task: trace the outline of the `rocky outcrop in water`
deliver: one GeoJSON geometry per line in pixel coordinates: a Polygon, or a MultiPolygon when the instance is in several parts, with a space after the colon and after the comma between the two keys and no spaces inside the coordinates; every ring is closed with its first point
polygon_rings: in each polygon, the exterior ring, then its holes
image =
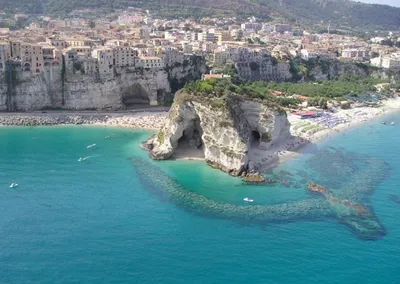
{"type": "MultiPolygon", "coordinates": [[[[163,201],[167,200],[183,208],[187,211],[199,215],[214,218],[233,220],[264,225],[274,222],[318,221],[326,220],[330,222],[335,220],[347,227],[361,239],[370,240],[376,240],[386,236],[386,230],[370,208],[342,199],[351,195],[353,200],[365,200],[378,183],[382,181],[382,177],[388,169],[388,165],[384,161],[373,158],[368,160],[365,168],[352,177],[354,181],[338,190],[339,195],[335,195],[331,191],[324,199],[317,195],[310,198],[269,205],[256,205],[248,206],[218,202],[207,198],[191,190],[188,190],[151,163],[140,157],[132,157],[131,160],[140,180],[151,186],[146,186],[163,201]]],[[[312,184],[311,188],[324,188],[316,184],[312,184]]]]}
{"type": "Polygon", "coordinates": [[[285,113],[275,106],[270,105],[266,102],[253,100],[239,95],[231,94],[223,98],[200,97],[183,91],[176,95],[175,102],[170,110],[165,123],[161,130],[147,141],[144,145],[149,151],[152,158],[158,160],[172,158],[176,152],[183,148],[193,151],[201,151],[209,165],[235,176],[245,174],[248,170],[253,148],[268,150],[274,143],[278,143],[290,136],[290,126],[285,113]]]}

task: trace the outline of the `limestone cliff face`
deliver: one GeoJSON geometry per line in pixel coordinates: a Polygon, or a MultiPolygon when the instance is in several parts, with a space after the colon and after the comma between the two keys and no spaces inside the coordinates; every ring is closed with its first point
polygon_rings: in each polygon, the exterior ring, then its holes
{"type": "Polygon", "coordinates": [[[322,65],[317,65],[312,68],[309,73],[309,76],[313,78],[318,81],[333,79],[338,77],[343,74],[350,74],[357,75],[365,77],[369,76],[369,72],[366,69],[351,63],[342,63],[339,61],[329,61],[329,65],[321,66],[322,65]]]}
{"type": "Polygon", "coordinates": [[[171,52],[166,57],[166,68],[171,85],[171,89],[173,93],[177,91],[183,87],[187,83],[195,80],[201,78],[201,75],[207,73],[208,69],[207,67],[205,58],[202,56],[190,54],[186,54],[171,52]]]}
{"type": "Polygon", "coordinates": [[[184,55],[178,58],[170,58],[168,62],[175,62],[175,66],[167,65],[165,69],[144,69],[140,68],[116,70],[110,74],[87,74],[75,73],[67,69],[63,77],[61,66],[47,67],[44,73],[33,74],[19,70],[15,70],[9,73],[0,73],[0,111],[23,111],[38,110],[48,108],[61,108],[75,110],[91,109],[106,110],[124,109],[132,105],[142,104],[147,105],[154,105],[161,104],[172,99],[174,91],[174,84],[183,84],[190,81],[200,79],[201,74],[205,72],[205,62],[192,55],[184,55]]]}
{"type": "Polygon", "coordinates": [[[250,154],[252,147],[267,149],[280,140],[290,136],[290,126],[285,113],[260,102],[245,99],[235,95],[231,95],[225,99],[213,98],[199,100],[184,93],[178,93],[165,123],[161,130],[144,144],[154,159],[167,159],[171,157],[183,147],[188,147],[192,150],[202,151],[205,159],[212,166],[236,176],[245,173],[248,169],[251,158],[250,154]]]}

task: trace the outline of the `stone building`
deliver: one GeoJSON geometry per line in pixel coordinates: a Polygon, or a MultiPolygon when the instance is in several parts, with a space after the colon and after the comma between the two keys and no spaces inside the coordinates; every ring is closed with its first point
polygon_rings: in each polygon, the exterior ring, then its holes
{"type": "Polygon", "coordinates": [[[6,71],[5,70],[6,66],[6,62],[11,58],[11,50],[10,43],[5,41],[0,41],[0,72],[6,71]]]}
{"type": "Polygon", "coordinates": [[[159,57],[147,56],[143,56],[136,59],[136,61],[135,66],[140,67],[153,69],[154,68],[164,68],[164,62],[163,58],[159,57]]]}
{"type": "Polygon", "coordinates": [[[114,56],[113,49],[108,47],[98,47],[92,51],[92,57],[96,59],[98,64],[98,70],[99,74],[108,74],[113,73],[114,61],[114,56]]]}
{"type": "Polygon", "coordinates": [[[117,67],[127,67],[134,66],[135,64],[135,59],[137,56],[137,51],[132,48],[133,47],[121,46],[116,46],[118,47],[113,47],[113,51],[114,65],[117,67]]]}

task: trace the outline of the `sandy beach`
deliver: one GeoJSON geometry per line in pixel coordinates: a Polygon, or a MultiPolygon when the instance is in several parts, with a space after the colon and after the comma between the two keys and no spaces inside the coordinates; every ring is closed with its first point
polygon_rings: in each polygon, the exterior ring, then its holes
{"type": "MultiPolygon", "coordinates": [[[[257,159],[252,166],[256,169],[264,171],[301,153],[304,148],[312,143],[316,143],[333,135],[340,133],[363,123],[380,117],[390,113],[400,110],[400,98],[395,98],[382,101],[378,107],[369,107],[365,106],[352,108],[347,110],[338,110],[334,113],[329,113],[326,117],[322,117],[309,119],[302,119],[298,116],[288,112],[288,119],[291,125],[291,137],[276,147],[266,151],[257,151],[257,159]]],[[[391,122],[385,122],[390,126],[391,122]]]]}
{"type": "Polygon", "coordinates": [[[96,125],[101,126],[124,127],[138,129],[154,130],[155,131],[161,128],[165,120],[167,113],[164,109],[153,111],[116,112],[105,112],[83,111],[79,112],[67,111],[30,112],[22,113],[0,113],[0,126],[41,126],[64,125],[96,125]]]}
{"type": "MultiPolygon", "coordinates": [[[[346,110],[338,109],[333,113],[325,111],[321,117],[306,119],[302,119],[298,116],[288,112],[288,119],[291,125],[290,131],[291,137],[287,138],[271,148],[267,150],[255,149],[251,149],[249,169],[259,171],[265,171],[301,153],[306,146],[347,130],[363,123],[390,113],[396,111],[400,110],[400,98],[381,101],[379,106],[375,107],[363,106],[346,110]]],[[[59,111],[20,113],[0,113],[0,125],[6,126],[13,125],[31,126],[40,125],[93,125],[117,127],[126,127],[136,129],[143,129],[156,131],[162,127],[165,121],[167,114],[166,108],[152,111],[110,112],[71,112],[59,111]]],[[[186,147],[177,151],[172,158],[178,160],[204,160],[204,155],[201,151],[186,147]]],[[[386,122],[390,126],[391,122],[386,122]]]]}
{"type": "MultiPolygon", "coordinates": [[[[361,106],[346,110],[337,109],[335,113],[327,113],[318,118],[306,119],[302,119],[298,116],[288,112],[288,119],[291,125],[291,136],[280,143],[267,150],[256,149],[252,149],[249,155],[249,169],[264,172],[273,167],[294,157],[299,154],[303,153],[305,147],[342,132],[368,121],[372,120],[395,111],[400,110],[400,98],[383,100],[378,107],[361,106]]],[[[185,147],[174,153],[173,159],[182,160],[204,160],[204,156],[201,151],[189,147],[185,147]]],[[[390,126],[391,122],[386,122],[390,126]]]]}

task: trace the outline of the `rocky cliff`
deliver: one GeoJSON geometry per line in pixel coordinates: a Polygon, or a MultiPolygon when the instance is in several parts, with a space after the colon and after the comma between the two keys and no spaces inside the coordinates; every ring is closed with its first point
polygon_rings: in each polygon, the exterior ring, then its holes
{"type": "Polygon", "coordinates": [[[200,98],[182,91],[176,95],[174,103],[167,117],[165,124],[159,132],[143,144],[150,151],[151,157],[158,160],[172,158],[183,150],[189,157],[195,152],[201,152],[207,163],[232,175],[236,176],[244,174],[249,168],[249,163],[251,162],[253,149],[268,149],[275,143],[290,136],[290,126],[285,113],[275,106],[271,106],[265,102],[248,99],[238,95],[231,94],[222,98],[200,98]]]}
{"type": "Polygon", "coordinates": [[[307,61],[296,58],[289,63],[290,67],[290,71],[292,75],[292,79],[295,81],[320,81],[336,79],[342,75],[349,74],[364,77],[372,76],[378,78],[386,80],[394,80],[396,73],[386,69],[381,69],[359,62],[345,62],[333,59],[319,58],[315,58],[307,61]]]}
{"type": "Polygon", "coordinates": [[[34,74],[13,67],[9,72],[0,73],[0,111],[24,111],[57,108],[76,110],[88,109],[109,110],[124,109],[136,105],[156,105],[171,101],[177,84],[188,81],[199,79],[206,69],[204,58],[192,55],[182,55],[181,57],[169,59],[174,61],[176,65],[168,65],[162,69],[146,69],[140,68],[116,70],[111,74],[103,75],[90,75],[73,72],[67,68],[60,66],[46,67],[45,71],[39,74],[34,74]]]}

